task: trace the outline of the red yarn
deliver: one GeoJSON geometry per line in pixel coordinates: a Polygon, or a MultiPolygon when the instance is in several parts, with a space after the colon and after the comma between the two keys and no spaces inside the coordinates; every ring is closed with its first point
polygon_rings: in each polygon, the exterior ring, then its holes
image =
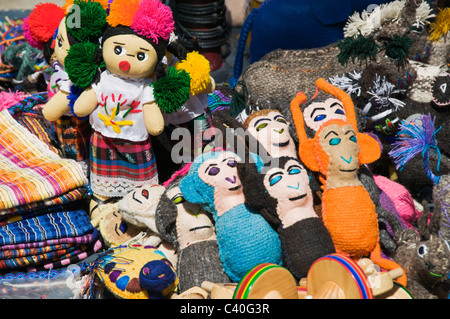
{"type": "Polygon", "coordinates": [[[52,39],[61,21],[65,17],[65,12],[63,8],[55,4],[51,3],[41,3],[35,6],[35,7],[29,16],[28,21],[28,27],[33,38],[38,42],[44,43],[52,39]]]}

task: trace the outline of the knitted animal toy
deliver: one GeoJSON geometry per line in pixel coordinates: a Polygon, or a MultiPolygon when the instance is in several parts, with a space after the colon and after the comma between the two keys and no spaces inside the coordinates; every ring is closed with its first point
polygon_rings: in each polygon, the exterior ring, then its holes
{"type": "MultiPolygon", "coordinates": [[[[330,233],[336,248],[336,252],[344,254],[356,260],[362,256],[369,255],[372,260],[382,268],[389,270],[399,267],[396,263],[381,256],[378,223],[375,206],[368,193],[358,178],[357,170],[361,165],[370,163],[378,159],[381,151],[377,141],[368,135],[358,132],[356,118],[351,99],[343,90],[335,89],[334,93],[344,104],[347,117],[346,121],[335,119],[324,122],[313,138],[308,138],[305,128],[305,123],[299,105],[305,102],[306,98],[303,93],[299,93],[291,102],[291,109],[300,144],[299,149],[299,155],[302,161],[309,169],[320,173],[323,179],[322,210],[322,219],[330,233]]],[[[404,275],[397,280],[401,283],[406,284],[406,276],[404,275]]],[[[315,83],[320,83],[324,79],[320,79],[315,83]]]]}
{"type": "Polygon", "coordinates": [[[440,230],[440,236],[450,243],[450,215],[449,217],[450,209],[450,175],[441,176],[439,183],[433,187],[433,191],[434,213],[440,213],[441,218],[439,230],[440,230]]]}
{"type": "Polygon", "coordinates": [[[99,277],[106,287],[115,297],[123,299],[168,299],[174,292],[178,283],[178,279],[175,270],[163,253],[153,247],[141,245],[140,243],[131,243],[129,244],[111,248],[99,256],[94,262],[92,267],[96,275],[99,277]]]}
{"type": "MultiPolygon", "coordinates": [[[[194,160],[188,173],[182,180],[179,187],[186,201],[195,204],[199,204],[213,215],[215,224],[220,256],[226,273],[233,282],[238,282],[251,269],[257,265],[268,262],[276,264],[282,264],[282,255],[279,237],[276,232],[260,214],[257,210],[247,205],[245,196],[242,187],[242,183],[236,167],[240,158],[235,152],[220,150],[213,150],[200,155],[194,160]]],[[[257,166],[262,164],[254,155],[252,159],[257,166]]]]}
{"type": "Polygon", "coordinates": [[[176,269],[179,280],[178,292],[182,293],[193,287],[200,287],[204,281],[208,281],[218,283],[226,283],[230,281],[224,270],[220,256],[214,224],[210,214],[203,209],[200,205],[187,202],[184,198],[179,188],[179,185],[184,175],[188,173],[189,169],[189,164],[175,173],[170,180],[165,183],[166,189],[160,200],[156,210],[156,226],[162,238],[175,246],[177,254],[177,260],[176,269]]]}
{"type": "MultiPolygon", "coordinates": [[[[346,94],[339,94],[336,86],[332,85],[324,80],[319,79],[315,83],[317,88],[316,92],[312,98],[300,106],[305,125],[305,131],[308,138],[313,138],[321,126],[330,120],[337,119],[346,121],[348,110],[354,112],[353,103],[347,104],[351,102],[346,94]]],[[[367,191],[375,206],[380,226],[380,237],[384,251],[392,254],[395,250],[395,242],[392,237],[392,234],[388,233],[385,229],[393,227],[396,228],[400,227],[398,218],[381,206],[379,198],[380,191],[369,169],[366,165],[360,165],[357,171],[358,178],[367,191]]],[[[356,117],[359,129],[363,128],[361,117],[356,117]]],[[[323,181],[323,176],[319,173],[318,179],[323,181]]],[[[294,112],[291,116],[294,117],[294,112]]]]}
{"type": "Polygon", "coordinates": [[[290,157],[280,157],[268,163],[262,168],[260,181],[266,190],[265,196],[267,200],[266,209],[261,210],[261,214],[269,220],[277,221],[275,226],[279,235],[282,247],[284,264],[298,280],[305,277],[312,264],[318,259],[328,254],[335,253],[335,247],[327,228],[314,210],[313,203],[313,195],[309,185],[308,171],[298,159],[290,157]]]}
{"type": "Polygon", "coordinates": [[[91,139],[91,167],[90,178],[93,195],[91,209],[95,208],[98,202],[122,197],[137,187],[147,183],[158,184],[158,174],[150,136],[160,135],[164,128],[164,120],[160,106],[168,113],[175,110],[189,98],[190,76],[186,71],[171,68],[166,71],[163,60],[174,24],[172,13],[169,7],[157,0],[129,1],[116,0],[110,5],[106,31],[102,33],[101,50],[98,45],[84,43],[72,46],[66,59],[66,68],[72,81],[84,90],[74,104],[74,113],[80,117],[89,116],[94,132],[91,139]],[[157,81],[153,82],[153,76],[157,81]]]}
{"type": "Polygon", "coordinates": [[[450,266],[450,251],[448,243],[445,238],[439,234],[441,213],[439,210],[435,211],[429,221],[429,212],[428,205],[424,200],[423,205],[425,209],[424,214],[418,219],[418,227],[419,233],[413,229],[405,229],[395,235],[398,242],[398,247],[394,259],[405,270],[408,277],[408,282],[406,287],[416,299],[447,299],[450,289],[450,283],[448,278],[450,266]]]}

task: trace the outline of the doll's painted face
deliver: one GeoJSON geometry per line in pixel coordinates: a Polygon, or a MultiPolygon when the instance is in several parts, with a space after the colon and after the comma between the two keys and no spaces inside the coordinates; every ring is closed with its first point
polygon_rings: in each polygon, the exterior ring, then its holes
{"type": "Polygon", "coordinates": [[[319,134],[319,141],[320,145],[324,151],[330,158],[327,171],[329,176],[332,171],[334,176],[342,176],[342,178],[350,174],[356,174],[356,172],[359,167],[359,161],[358,157],[360,149],[357,141],[357,137],[354,129],[352,125],[348,124],[342,126],[337,124],[331,124],[322,129],[319,134]]]}
{"type": "Polygon", "coordinates": [[[346,115],[341,101],[335,98],[329,98],[322,102],[314,102],[310,104],[304,109],[303,114],[305,123],[308,127],[317,132],[322,124],[327,121],[333,119],[337,119],[346,120],[346,115]]]}
{"type": "Polygon", "coordinates": [[[200,178],[206,183],[214,187],[219,192],[223,192],[225,197],[225,193],[242,192],[241,182],[238,177],[237,166],[237,162],[239,159],[237,155],[231,152],[224,152],[217,158],[207,160],[200,165],[198,172],[200,178]]]}
{"type": "Polygon", "coordinates": [[[167,191],[166,195],[175,205],[177,209],[177,228],[178,242],[181,249],[186,247],[191,244],[197,242],[215,238],[215,229],[209,213],[208,213],[199,205],[187,202],[184,198],[179,187],[175,186],[167,191]]]}
{"type": "Polygon", "coordinates": [[[279,202],[281,201],[289,203],[293,206],[298,206],[311,199],[312,194],[309,185],[309,178],[306,169],[299,161],[290,158],[283,167],[275,167],[268,170],[264,176],[264,184],[267,191],[270,196],[277,199],[279,202]]]}
{"type": "Polygon", "coordinates": [[[266,115],[258,116],[252,119],[249,123],[247,128],[248,132],[257,139],[272,157],[291,156],[296,156],[296,151],[294,143],[289,131],[289,124],[279,112],[275,111],[266,115]]]}
{"type": "Polygon", "coordinates": [[[65,22],[66,18],[63,18],[59,25],[57,34],[54,45],[54,51],[52,55],[51,60],[52,63],[56,61],[57,61],[61,64],[64,65],[64,61],[70,48],[69,40],[68,39],[66,26],[65,22]]]}
{"type": "Polygon", "coordinates": [[[117,75],[135,78],[147,78],[153,76],[157,62],[157,53],[150,43],[136,35],[130,34],[113,35],[104,41],[102,50],[103,52],[103,56],[107,70],[117,75]]]}

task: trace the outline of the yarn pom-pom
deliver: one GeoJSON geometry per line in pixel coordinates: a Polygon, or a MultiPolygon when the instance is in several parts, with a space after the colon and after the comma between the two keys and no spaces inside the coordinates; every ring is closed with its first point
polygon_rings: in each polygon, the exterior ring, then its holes
{"type": "Polygon", "coordinates": [[[101,4],[102,7],[106,10],[108,10],[109,4],[108,5],[109,0],[66,0],[65,4],[61,7],[67,12],[70,7],[77,2],[83,1],[84,2],[95,2],[101,4]]]}
{"type": "Polygon", "coordinates": [[[127,26],[129,27],[133,21],[133,19],[139,7],[140,0],[114,0],[111,4],[109,14],[107,18],[107,22],[110,26],[115,27],[119,25],[127,26]]]}
{"type": "Polygon", "coordinates": [[[55,33],[58,28],[61,21],[65,15],[64,9],[55,4],[51,3],[41,3],[36,6],[30,14],[28,18],[28,27],[30,31],[31,36],[35,39],[35,41],[44,43],[52,39],[55,33]]]}
{"type": "Polygon", "coordinates": [[[410,48],[413,42],[412,38],[404,36],[399,36],[395,35],[392,39],[384,44],[383,47],[387,56],[393,59],[400,65],[405,64],[406,60],[410,48]]]}
{"type": "Polygon", "coordinates": [[[178,110],[182,106],[184,105],[189,98],[190,78],[188,73],[183,70],[178,70],[174,67],[168,67],[166,76],[162,77],[157,81],[153,83],[154,93],[155,99],[159,107],[166,113],[172,113],[178,110]]]}
{"type": "Polygon", "coordinates": [[[88,42],[84,43],[77,43],[72,45],[65,59],[65,68],[70,80],[77,86],[82,89],[84,89],[91,84],[95,77],[99,68],[104,66],[104,61],[99,62],[99,57],[101,53],[98,45],[88,42]]]}
{"type": "Polygon", "coordinates": [[[43,49],[43,43],[41,42],[36,41],[33,37],[29,28],[28,21],[29,17],[27,17],[23,19],[23,27],[22,25],[23,31],[23,35],[25,39],[30,45],[31,46],[38,49],[42,51],[43,49]]]}
{"type": "Polygon", "coordinates": [[[179,70],[185,70],[189,74],[191,79],[190,88],[190,94],[195,95],[204,91],[210,83],[211,80],[210,73],[211,70],[209,61],[202,55],[195,51],[188,53],[186,59],[176,64],[175,67],[179,70]]]}
{"type": "Polygon", "coordinates": [[[437,42],[441,37],[446,35],[450,29],[450,8],[447,7],[439,12],[436,17],[435,22],[432,22],[429,27],[429,40],[433,42],[437,42]]]}
{"type": "Polygon", "coordinates": [[[172,12],[170,8],[162,3],[158,0],[142,0],[130,26],[137,34],[153,39],[157,44],[159,37],[167,41],[174,29],[174,21],[172,12]]]}
{"type": "Polygon", "coordinates": [[[86,41],[94,42],[101,37],[105,27],[106,27],[106,11],[100,2],[91,2],[79,0],[75,0],[74,4],[78,6],[78,10],[73,10],[67,15],[66,24],[67,31],[76,39],[80,42],[88,42],[86,41]],[[81,25],[71,23],[71,15],[79,15],[79,20],[81,25]]]}

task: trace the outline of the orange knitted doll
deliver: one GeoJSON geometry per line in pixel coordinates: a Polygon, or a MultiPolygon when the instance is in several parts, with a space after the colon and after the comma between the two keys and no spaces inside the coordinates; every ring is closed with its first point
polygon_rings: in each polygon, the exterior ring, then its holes
{"type": "MultiPolygon", "coordinates": [[[[369,254],[371,260],[385,270],[390,270],[401,267],[396,263],[382,257],[379,241],[379,233],[377,217],[375,206],[368,193],[357,177],[357,170],[360,165],[371,163],[379,158],[381,151],[377,141],[368,135],[358,132],[353,102],[345,92],[320,78],[315,83],[318,89],[334,96],[342,102],[347,116],[347,120],[333,119],[323,123],[312,139],[307,137],[303,116],[300,107],[306,100],[306,96],[301,92],[291,101],[291,112],[299,140],[299,155],[304,164],[311,170],[319,173],[322,184],[322,218],[331,235],[337,251],[356,260],[369,254]]],[[[406,285],[406,274],[397,280],[401,285],[406,285]]]]}

